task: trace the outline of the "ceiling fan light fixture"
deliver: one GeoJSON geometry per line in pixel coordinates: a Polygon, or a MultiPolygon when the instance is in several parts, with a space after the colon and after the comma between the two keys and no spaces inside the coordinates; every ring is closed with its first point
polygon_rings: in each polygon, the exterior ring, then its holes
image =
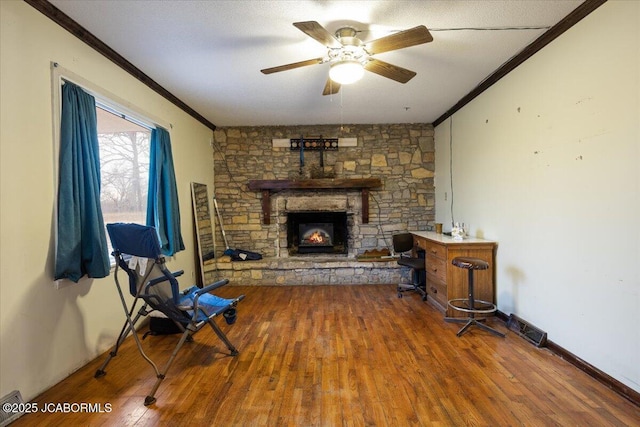
{"type": "Polygon", "coordinates": [[[361,79],[364,73],[363,65],[359,61],[353,60],[341,60],[331,65],[329,73],[330,79],[339,84],[344,85],[351,84],[361,79]]]}

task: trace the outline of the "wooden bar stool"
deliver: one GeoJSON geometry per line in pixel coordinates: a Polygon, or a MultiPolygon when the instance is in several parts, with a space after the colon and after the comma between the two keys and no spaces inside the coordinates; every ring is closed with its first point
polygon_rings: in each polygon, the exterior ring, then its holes
{"type": "Polygon", "coordinates": [[[468,298],[459,298],[448,300],[448,306],[454,310],[464,312],[468,314],[468,318],[459,318],[445,317],[446,322],[466,323],[457,333],[458,337],[467,331],[470,327],[474,325],[501,337],[505,337],[504,334],[478,321],[475,317],[476,314],[489,314],[494,313],[497,309],[496,305],[490,302],[475,299],[474,294],[474,270],[485,270],[489,268],[489,264],[485,261],[481,259],[469,257],[457,257],[452,260],[452,264],[459,268],[468,269],[468,298]]]}

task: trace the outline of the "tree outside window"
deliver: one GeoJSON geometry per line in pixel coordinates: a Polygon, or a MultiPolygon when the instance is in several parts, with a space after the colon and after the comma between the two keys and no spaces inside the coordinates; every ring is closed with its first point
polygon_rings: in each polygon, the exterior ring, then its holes
{"type": "Polygon", "coordinates": [[[101,187],[101,206],[105,224],[116,222],[127,222],[145,224],[148,186],[150,142],[150,129],[146,128],[115,114],[98,107],[97,112],[98,136],[100,149],[101,187]]]}

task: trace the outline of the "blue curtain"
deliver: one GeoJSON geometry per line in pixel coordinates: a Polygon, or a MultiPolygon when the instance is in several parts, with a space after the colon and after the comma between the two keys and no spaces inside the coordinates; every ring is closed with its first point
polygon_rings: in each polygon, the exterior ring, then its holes
{"type": "Polygon", "coordinates": [[[157,128],[152,130],[151,135],[149,183],[148,194],[146,225],[155,227],[157,233],[160,240],[162,254],[170,256],[177,252],[185,249],[180,229],[180,215],[178,201],[178,196],[171,148],[170,135],[165,129],[157,128]]]}
{"type": "Polygon", "coordinates": [[[100,170],[95,99],[73,83],[65,82],[62,89],[62,103],[59,166],[57,241],[55,279],[67,279],[77,282],[85,275],[96,278],[109,276],[110,265],[103,219],[100,204],[100,170]]]}

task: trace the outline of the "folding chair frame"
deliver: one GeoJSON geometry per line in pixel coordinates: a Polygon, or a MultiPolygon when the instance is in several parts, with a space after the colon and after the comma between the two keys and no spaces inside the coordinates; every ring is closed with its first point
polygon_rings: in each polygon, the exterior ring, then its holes
{"type": "Polygon", "coordinates": [[[155,394],[185,341],[192,341],[194,334],[208,324],[227,347],[231,356],[237,356],[239,352],[216,323],[213,319],[231,308],[236,307],[238,302],[245,298],[243,294],[229,302],[225,307],[209,314],[198,301],[202,295],[207,294],[229,283],[229,279],[224,279],[194,291],[193,287],[180,294],[193,296],[193,303],[186,306],[168,306],[155,295],[149,294],[148,290],[152,287],[167,281],[172,282],[172,290],[176,299],[177,282],[174,278],[183,274],[183,270],[172,273],[167,269],[164,257],[160,256],[155,258],[154,265],[146,271],[144,276],[139,276],[136,271],[129,269],[125,254],[116,249],[112,252],[116,262],[114,275],[116,286],[126,318],[116,343],[101,366],[95,373],[94,377],[99,378],[106,375],[106,367],[112,359],[117,355],[119,348],[130,333],[132,334],[139,352],[142,356],[153,368],[157,378],[150,392],[146,397],[144,402],[145,406],[153,404],[156,400],[155,394]],[[135,326],[140,319],[155,310],[159,310],[169,317],[180,329],[182,333],[177,344],[164,367],[160,369],[144,351],[139,337],[136,331],[135,326]],[[134,301],[129,309],[118,276],[120,269],[125,270],[129,279],[130,293],[134,294],[134,301]],[[149,279],[154,266],[159,269],[163,276],[153,279],[149,279]],[[136,305],[141,298],[144,303],[133,319],[132,318],[136,305]]]}

